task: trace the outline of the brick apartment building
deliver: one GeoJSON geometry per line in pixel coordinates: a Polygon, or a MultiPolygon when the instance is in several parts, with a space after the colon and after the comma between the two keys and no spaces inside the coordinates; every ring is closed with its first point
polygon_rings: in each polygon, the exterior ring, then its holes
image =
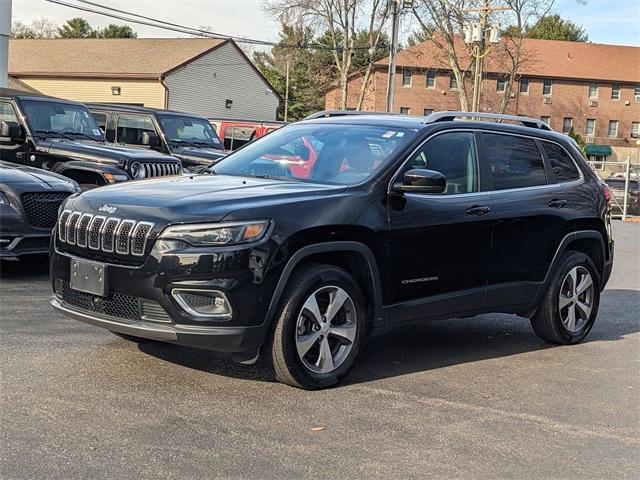
{"type": "MultiPolygon", "coordinates": [[[[544,119],[555,131],[568,132],[571,127],[585,138],[589,159],[601,161],[625,161],[628,155],[633,163],[640,162],[636,142],[640,135],[640,48],[635,47],[573,42],[526,39],[522,49],[525,60],[519,71],[508,100],[507,113],[544,119]]],[[[441,54],[429,41],[399,52],[397,59],[394,106],[395,112],[413,115],[427,115],[433,111],[460,110],[456,81],[441,54]]],[[[504,62],[504,49],[496,48],[487,56],[481,95],[481,111],[489,112],[498,111],[504,90],[504,79],[500,75],[506,71],[499,66],[504,62]]],[[[386,96],[388,63],[386,59],[375,64],[366,92],[362,109],[369,111],[384,111],[386,107],[386,96]]],[[[355,108],[362,83],[361,74],[353,74],[349,79],[348,108],[355,108]]],[[[335,87],[327,92],[325,102],[326,109],[337,109],[340,99],[339,90],[335,87]]],[[[461,59],[466,56],[465,46],[460,41],[459,48],[461,59]]],[[[467,89],[470,102],[472,87],[469,79],[467,89]]]]}

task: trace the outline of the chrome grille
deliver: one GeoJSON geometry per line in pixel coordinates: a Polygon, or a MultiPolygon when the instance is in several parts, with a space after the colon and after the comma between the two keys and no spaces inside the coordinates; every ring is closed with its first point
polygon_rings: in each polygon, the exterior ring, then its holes
{"type": "Polygon", "coordinates": [[[145,222],[138,222],[134,220],[118,218],[66,210],[61,213],[58,222],[58,238],[61,243],[108,253],[116,253],[120,255],[144,256],[146,244],[153,227],[153,223],[145,222]]]}
{"type": "Polygon", "coordinates": [[[142,163],[144,170],[145,174],[145,178],[162,176],[179,175],[182,170],[180,163],[142,163]]]}

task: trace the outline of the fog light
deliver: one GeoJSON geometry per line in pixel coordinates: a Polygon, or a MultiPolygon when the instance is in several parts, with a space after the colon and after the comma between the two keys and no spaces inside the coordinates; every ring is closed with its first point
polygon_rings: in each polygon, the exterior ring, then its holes
{"type": "Polygon", "coordinates": [[[204,317],[222,320],[230,319],[232,315],[232,309],[224,293],[220,291],[214,290],[186,289],[172,289],[172,295],[180,306],[189,314],[199,317],[204,317]]]}

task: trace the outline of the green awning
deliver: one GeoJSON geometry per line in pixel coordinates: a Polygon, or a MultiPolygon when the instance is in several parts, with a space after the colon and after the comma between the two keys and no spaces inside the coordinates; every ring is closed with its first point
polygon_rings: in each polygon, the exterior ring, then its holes
{"type": "Polygon", "coordinates": [[[610,145],[587,144],[586,145],[586,155],[595,155],[608,156],[612,154],[612,150],[610,145]]]}

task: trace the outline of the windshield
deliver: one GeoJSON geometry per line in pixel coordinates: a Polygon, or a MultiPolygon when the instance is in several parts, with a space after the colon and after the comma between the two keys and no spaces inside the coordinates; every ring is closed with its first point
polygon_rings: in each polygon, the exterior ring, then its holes
{"type": "Polygon", "coordinates": [[[104,141],[103,134],[92,116],[86,108],[80,105],[55,102],[23,100],[21,104],[33,134],[37,135],[54,136],[77,139],[89,139],[99,141],[104,141]]]}
{"type": "Polygon", "coordinates": [[[311,124],[291,125],[276,131],[238,150],[215,165],[210,170],[218,174],[270,178],[282,178],[304,180],[322,183],[348,185],[360,183],[368,179],[385,163],[386,159],[402,145],[415,135],[415,131],[407,129],[357,125],[331,124],[311,124]]]}
{"type": "Polygon", "coordinates": [[[171,115],[159,115],[160,122],[168,143],[179,144],[187,144],[198,147],[207,147],[219,149],[223,148],[222,143],[215,131],[207,120],[194,117],[171,115]]]}

